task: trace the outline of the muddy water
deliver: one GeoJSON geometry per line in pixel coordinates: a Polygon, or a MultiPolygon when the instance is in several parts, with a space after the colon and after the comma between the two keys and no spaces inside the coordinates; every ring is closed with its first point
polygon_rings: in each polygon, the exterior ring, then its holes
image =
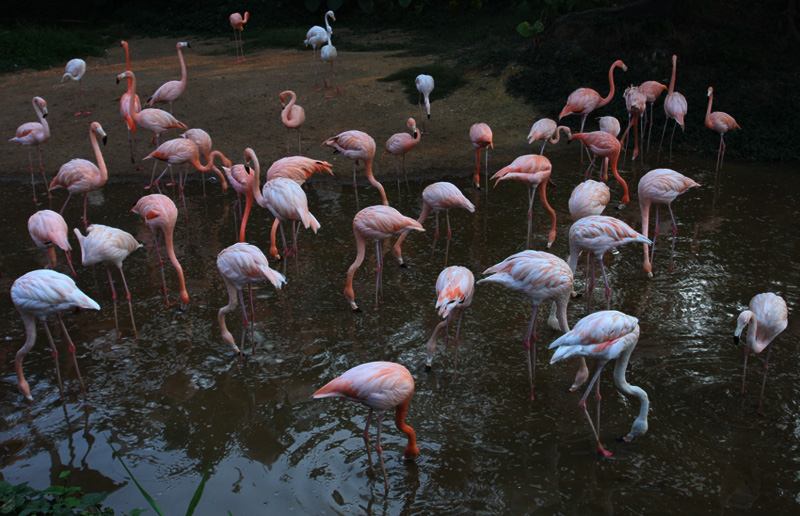
{"type": "MultiPolygon", "coordinates": [[[[678,226],[673,270],[669,271],[669,224],[664,212],[652,280],[643,275],[641,248],[630,246],[606,258],[613,290],[612,307],[639,318],[642,333],[628,370],[628,381],[647,390],[651,404],[649,432],[632,444],[618,442],[635,419],[639,403],[623,397],[604,373],[601,438],[615,456],[600,460],[578,402],[581,393],[566,393],[574,373],[572,364],[549,365],[547,345],[559,335],[539,320],[536,401],[528,402],[522,338],[533,306],[526,298],[497,286],[481,284],[463,318],[457,380],[453,376],[453,353],[440,342],[431,374],[424,373],[425,344],[436,323],[434,284],[445,262],[444,234],[431,258],[433,220],[403,245],[409,268],[401,270],[387,253],[382,306],[374,308],[375,255],[372,245],[355,281],[356,298],[364,313],[352,313],[342,295],[346,270],[356,254],[350,221],[357,210],[351,185],[318,178],[308,189],[309,206],[323,226],[317,235],[301,230],[299,259],[273,264],[288,277],[282,294],[263,283],[256,288],[256,354],[240,363],[221,340],[215,314],[228,298],[214,261],[218,252],[235,241],[232,194],[225,196],[209,182],[205,199],[198,181],[189,184],[176,229],[176,251],[186,273],[191,303],[185,312],[164,303],[152,234],[129,209],[143,192],[141,180],[114,180],[89,199],[89,220],[125,229],[145,244],[124,262],[141,338],[134,341],[124,305],[120,305],[121,340],[116,338],[107,277],[102,267],[78,267],[78,283],[103,309],[65,316],[89,394],[84,405],[60,332],[56,330],[66,394],[60,398],[43,335],[24,363],[35,401],[28,404],[14,388],[13,357],[25,339],[24,328],[7,293],[14,278],[45,264],[45,255],[31,244],[24,223],[33,210],[28,182],[4,182],[4,223],[0,307],[2,315],[2,477],[44,489],[69,469],[70,483],[110,493],[106,503],[123,512],[147,505],[106,444],[109,438],[167,514],[183,514],[206,466],[211,472],[198,513],[400,514],[653,513],[679,502],[686,513],[752,512],[789,513],[798,511],[798,450],[797,323],[800,274],[792,262],[799,248],[800,185],[795,168],[727,163],[717,183],[711,160],[677,156],[672,167],[702,183],[673,203],[678,226]],[[415,463],[402,461],[403,439],[391,422],[384,427],[383,442],[391,492],[385,497],[381,480],[369,476],[361,435],[367,410],[354,402],[309,399],[315,389],[358,363],[377,360],[397,361],[410,368],[417,385],[407,421],[416,429],[421,454],[415,463]],[[761,415],[755,412],[765,357],[751,356],[746,398],[740,396],[743,349],[731,343],[736,316],[754,294],[777,291],[789,304],[790,326],[775,342],[761,415]]],[[[449,263],[467,266],[476,274],[525,247],[525,187],[508,182],[486,194],[469,188],[469,172],[449,176],[478,206],[475,214],[453,211],[449,263]]],[[[547,193],[559,216],[553,253],[567,256],[568,196],[580,177],[576,155],[554,160],[556,186],[547,193]]],[[[411,181],[411,193],[399,196],[392,176],[384,176],[391,203],[416,218],[425,181],[411,181]]],[[[635,184],[647,169],[627,165],[622,172],[631,185],[632,204],[622,211],[606,211],[640,228],[635,184]]],[[[248,228],[248,239],[266,251],[272,217],[258,208],[248,228]]],[[[548,225],[537,199],[534,209],[534,249],[544,249],[548,225]]],[[[568,307],[571,326],[588,313],[584,297],[568,307]]],[[[380,201],[366,181],[359,190],[361,207],[380,201]]],[[[79,223],[80,202],[75,199],[65,215],[71,227],[79,223]]],[[[177,280],[169,264],[165,271],[172,301],[177,303],[177,280]]],[[[238,342],[241,319],[236,310],[227,321],[238,342]]],[[[596,289],[590,311],[603,307],[602,289],[596,289]]],[[[620,199],[619,187],[612,186],[612,206],[620,199]]]]}

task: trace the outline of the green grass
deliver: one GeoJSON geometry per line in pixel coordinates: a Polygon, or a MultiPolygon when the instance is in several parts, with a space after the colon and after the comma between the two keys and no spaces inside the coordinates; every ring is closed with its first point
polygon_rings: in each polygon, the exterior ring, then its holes
{"type": "Polygon", "coordinates": [[[463,78],[462,74],[447,66],[438,64],[406,68],[398,71],[385,77],[377,79],[382,82],[392,82],[396,81],[402,83],[409,102],[413,104],[417,104],[419,94],[416,88],[415,81],[416,77],[421,74],[431,75],[434,79],[435,83],[434,93],[437,97],[442,98],[447,96],[463,86],[467,84],[467,80],[463,78]]]}

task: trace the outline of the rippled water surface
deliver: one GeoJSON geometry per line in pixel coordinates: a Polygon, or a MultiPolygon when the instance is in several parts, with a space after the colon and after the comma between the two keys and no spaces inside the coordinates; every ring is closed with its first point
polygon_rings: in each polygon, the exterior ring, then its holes
{"type": "MultiPolygon", "coordinates": [[[[798,272],[800,185],[795,168],[728,163],[717,180],[713,160],[678,156],[672,167],[702,183],[673,203],[679,227],[672,272],[669,268],[669,222],[664,211],[652,280],[642,272],[642,248],[630,245],[607,257],[615,308],[639,318],[642,334],[628,369],[628,381],[647,390],[651,403],[649,432],[631,444],[619,442],[637,416],[638,401],[624,398],[604,372],[601,438],[614,457],[599,459],[578,402],[581,393],[569,393],[574,363],[549,364],[547,345],[559,335],[539,319],[536,400],[528,403],[523,338],[533,305],[527,298],[494,285],[480,285],[463,319],[457,381],[453,381],[453,354],[440,340],[432,372],[424,372],[425,344],[438,320],[435,310],[435,281],[445,262],[444,233],[431,260],[434,220],[403,244],[409,268],[401,269],[387,253],[382,306],[374,309],[375,253],[372,245],[354,283],[361,314],[351,312],[342,294],[346,271],[356,255],[351,220],[356,211],[352,185],[317,177],[308,188],[309,207],[323,225],[318,234],[300,231],[300,259],[272,264],[288,277],[282,294],[263,282],[256,289],[256,354],[240,363],[220,338],[216,311],[227,303],[227,294],[216,267],[216,254],[235,241],[232,195],[209,183],[205,199],[198,180],[189,184],[176,229],[176,251],[186,273],[191,303],[186,311],[164,304],[152,234],[130,208],[143,193],[141,179],[113,180],[89,199],[89,219],[131,232],[145,245],[124,262],[141,338],[133,340],[125,304],[120,305],[121,339],[116,338],[107,276],[102,266],[77,267],[79,286],[103,308],[65,316],[89,394],[85,405],[59,331],[55,331],[66,394],[60,398],[43,333],[24,363],[35,401],[28,404],[16,391],[13,359],[25,339],[24,327],[7,293],[14,279],[45,264],[45,254],[31,243],[24,223],[34,210],[28,182],[5,182],[1,215],[6,229],[1,264],[2,370],[0,445],[3,479],[44,488],[69,469],[69,481],[90,491],[108,490],[107,504],[123,512],[147,505],[104,441],[113,441],[139,480],[168,514],[183,514],[206,465],[211,473],[197,514],[287,514],[386,514],[665,513],[677,501],[685,513],[751,512],[788,514],[799,511],[798,446],[798,272]],[[415,463],[401,460],[405,440],[387,417],[383,441],[391,491],[386,497],[382,480],[370,477],[361,437],[367,408],[343,400],[310,400],[315,389],[359,363],[385,359],[407,365],[417,383],[407,420],[416,430],[421,453],[415,463]],[[731,343],[736,317],[754,295],[766,290],[783,295],[789,306],[789,328],[776,339],[761,414],[755,411],[765,356],[751,356],[745,399],[739,396],[744,349],[731,343]]],[[[470,188],[468,170],[448,176],[478,206],[475,214],[453,211],[449,264],[467,265],[476,275],[525,246],[527,192],[521,184],[502,183],[489,194],[470,188]]],[[[554,186],[547,193],[558,214],[558,233],[552,251],[563,258],[569,253],[567,198],[581,177],[576,154],[554,160],[554,186]]],[[[399,196],[391,175],[384,180],[391,203],[409,217],[419,215],[419,193],[433,178],[411,182],[411,193],[399,196]]],[[[631,186],[631,205],[619,212],[610,207],[606,213],[641,228],[635,184],[648,169],[628,166],[622,171],[631,186]]],[[[248,240],[266,251],[272,216],[258,207],[248,227],[248,240]]],[[[548,225],[538,199],[534,207],[534,249],[544,250],[548,225]]],[[[571,326],[587,313],[586,298],[578,298],[568,307],[571,326]]],[[[366,181],[359,190],[361,207],[380,202],[366,181]]],[[[80,200],[75,199],[65,213],[70,228],[79,223],[80,200]]],[[[166,275],[172,301],[177,301],[176,274],[167,262],[166,275]]],[[[237,341],[242,327],[239,310],[226,318],[237,341]]],[[[602,288],[596,289],[590,310],[603,308],[602,288]]],[[[612,206],[618,203],[620,189],[612,184],[612,206]]],[[[64,197],[62,190],[52,204],[58,210],[64,197]]],[[[71,234],[76,262],[81,253],[71,234]]],[[[575,283],[585,284],[580,268],[575,283]]],[[[62,253],[58,270],[66,272],[62,253]]]]}

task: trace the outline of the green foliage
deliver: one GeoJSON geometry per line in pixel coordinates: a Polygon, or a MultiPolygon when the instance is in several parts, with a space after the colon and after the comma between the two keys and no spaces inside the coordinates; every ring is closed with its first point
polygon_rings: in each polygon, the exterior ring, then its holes
{"type": "Polygon", "coordinates": [[[414,67],[406,68],[382,78],[377,79],[382,82],[390,82],[397,81],[402,83],[409,102],[417,104],[419,94],[416,88],[415,81],[416,77],[421,74],[431,75],[434,79],[435,83],[435,88],[431,96],[433,98],[442,98],[447,96],[468,83],[465,78],[452,68],[442,65],[427,65],[414,67]]]}
{"type": "Polygon", "coordinates": [[[528,22],[523,22],[519,24],[516,28],[517,32],[521,34],[524,37],[532,37],[536,36],[541,33],[544,29],[544,25],[541,20],[537,20],[533,25],[528,22]]]}
{"type": "MultiPolygon", "coordinates": [[[[42,491],[29,487],[27,481],[15,486],[0,480],[0,515],[33,516],[49,516],[90,515],[113,516],[115,513],[113,509],[100,505],[108,494],[104,493],[84,493],[80,487],[66,487],[66,481],[69,471],[64,471],[58,476],[65,484],[51,486],[42,491]]],[[[139,512],[131,512],[133,516],[138,516],[139,512]]]]}

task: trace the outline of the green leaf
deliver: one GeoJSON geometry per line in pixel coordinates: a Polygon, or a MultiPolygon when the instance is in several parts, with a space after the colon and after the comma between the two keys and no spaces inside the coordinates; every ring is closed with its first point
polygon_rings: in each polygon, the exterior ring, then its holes
{"type": "Polygon", "coordinates": [[[64,486],[54,485],[47,488],[40,493],[45,494],[63,495],[67,489],[64,486]]]}
{"type": "Polygon", "coordinates": [[[59,475],[59,479],[65,479],[69,476],[70,472],[69,470],[64,470],[66,471],[62,471],[59,475]]]}
{"type": "Polygon", "coordinates": [[[544,30],[544,26],[541,20],[537,20],[532,26],[529,22],[523,22],[519,24],[516,28],[517,32],[521,34],[524,37],[531,37],[536,36],[544,30]]]}
{"type": "Polygon", "coordinates": [[[211,466],[209,462],[206,468],[196,491],[194,494],[192,499],[187,510],[186,516],[192,516],[195,509],[198,504],[203,493],[204,487],[209,477],[210,469],[211,466]]]}
{"type": "Polygon", "coordinates": [[[136,486],[139,490],[142,495],[145,499],[156,512],[160,516],[164,516],[164,514],[158,505],[155,501],[144,489],[138,482],[132,473],[124,462],[121,457],[111,443],[109,438],[107,441],[113,452],[113,455],[117,458],[136,486]]]}
{"type": "Polygon", "coordinates": [[[102,492],[98,493],[92,493],[84,494],[81,499],[81,503],[83,507],[94,507],[100,504],[107,496],[107,492],[102,492]]]}
{"type": "Polygon", "coordinates": [[[145,512],[145,510],[139,509],[134,509],[130,512],[129,516],[138,516],[144,512],[145,512]]]}

